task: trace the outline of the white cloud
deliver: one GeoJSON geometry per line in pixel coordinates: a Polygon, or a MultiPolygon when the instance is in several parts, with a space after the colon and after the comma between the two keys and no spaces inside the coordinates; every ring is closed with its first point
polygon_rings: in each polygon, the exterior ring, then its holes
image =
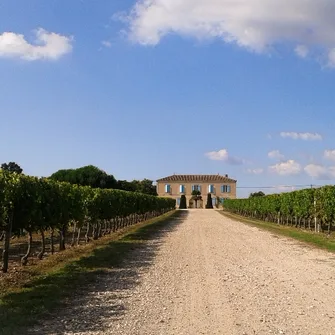
{"type": "Polygon", "coordinates": [[[306,140],[321,140],[323,139],[321,135],[317,133],[311,133],[305,132],[307,133],[291,132],[281,132],[280,135],[281,137],[286,138],[306,140]]]}
{"type": "Polygon", "coordinates": [[[325,150],[324,153],[324,158],[335,161],[335,150],[325,150]]]}
{"type": "Polygon", "coordinates": [[[224,161],[225,162],[232,165],[239,165],[244,163],[244,160],[236,157],[231,156],[226,149],[220,149],[222,150],[209,152],[205,154],[210,160],[224,161]]]}
{"type": "Polygon", "coordinates": [[[297,174],[301,172],[301,165],[297,162],[293,160],[287,160],[289,161],[279,163],[271,166],[269,168],[270,172],[285,176],[286,175],[292,175],[297,174]]]}
{"type": "Polygon", "coordinates": [[[272,150],[274,151],[270,151],[268,154],[268,157],[272,159],[275,159],[282,160],[286,157],[282,154],[281,154],[279,150],[272,150]]]}
{"type": "Polygon", "coordinates": [[[296,45],[295,52],[298,56],[302,58],[306,58],[308,55],[309,51],[308,47],[307,47],[304,45],[298,45],[297,47],[296,45]]]}
{"type": "Polygon", "coordinates": [[[334,48],[330,50],[328,54],[328,66],[331,67],[335,67],[335,48],[334,48]]]}
{"type": "Polygon", "coordinates": [[[264,171],[265,170],[261,168],[257,168],[255,169],[247,169],[247,173],[252,174],[258,175],[263,173],[264,171]]]}
{"type": "Polygon", "coordinates": [[[44,30],[41,28],[36,31],[36,39],[34,44],[29,43],[22,34],[18,34],[11,32],[5,32],[0,35],[0,57],[14,58],[18,58],[29,61],[33,61],[43,59],[55,60],[72,51],[72,38],[44,30]]]}
{"type": "Polygon", "coordinates": [[[315,179],[322,180],[327,180],[334,179],[335,177],[335,167],[327,167],[317,164],[308,164],[304,169],[305,172],[310,176],[315,179]]]}
{"type": "Polygon", "coordinates": [[[111,48],[112,44],[110,41],[103,41],[101,42],[104,47],[111,48]]]}
{"type": "Polygon", "coordinates": [[[309,49],[321,50],[322,53],[328,54],[329,64],[335,66],[335,19],[335,0],[215,0],[137,0],[128,17],[130,38],[135,41],[144,45],[157,45],[164,36],[172,33],[184,36],[190,36],[198,39],[209,38],[218,38],[227,43],[234,43],[240,46],[256,52],[269,52],[275,46],[286,42],[296,45],[296,53],[300,56],[306,56],[309,49]]]}
{"type": "Polygon", "coordinates": [[[283,192],[292,192],[296,190],[297,188],[295,186],[279,185],[275,187],[276,192],[282,193],[283,192]]]}

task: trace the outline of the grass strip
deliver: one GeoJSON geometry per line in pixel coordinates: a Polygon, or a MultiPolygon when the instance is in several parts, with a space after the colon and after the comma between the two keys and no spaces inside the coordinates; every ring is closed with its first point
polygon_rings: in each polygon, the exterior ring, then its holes
{"type": "Polygon", "coordinates": [[[223,211],[218,211],[223,215],[231,219],[256,227],[269,231],[275,234],[285,236],[308,244],[309,245],[330,251],[331,252],[335,252],[335,240],[333,236],[329,236],[329,237],[325,234],[308,231],[293,227],[281,225],[276,224],[255,219],[251,219],[235,214],[223,211]]]}
{"type": "Polygon", "coordinates": [[[69,250],[58,254],[55,260],[50,259],[39,269],[35,269],[35,275],[20,287],[15,289],[11,288],[0,294],[0,335],[6,335],[27,334],[27,329],[45,318],[54,310],[61,307],[65,300],[73,295],[76,291],[92,282],[96,278],[97,274],[106,273],[113,267],[118,267],[129,253],[136,248],[141,246],[156,233],[160,232],[166,225],[186,214],[181,211],[173,211],[157,218],[127,228],[114,236],[106,237],[81,249],[81,255],[77,255],[78,251],[69,250]],[[63,257],[61,264],[57,263],[57,257],[63,257]],[[76,254],[71,256],[71,252],[76,254]]]}

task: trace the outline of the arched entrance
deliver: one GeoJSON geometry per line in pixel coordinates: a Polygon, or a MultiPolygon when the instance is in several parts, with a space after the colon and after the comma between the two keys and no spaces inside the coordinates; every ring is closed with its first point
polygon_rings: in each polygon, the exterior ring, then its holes
{"type": "Polygon", "coordinates": [[[203,205],[203,200],[201,196],[195,196],[197,197],[192,197],[189,201],[189,208],[204,208],[203,205]]]}

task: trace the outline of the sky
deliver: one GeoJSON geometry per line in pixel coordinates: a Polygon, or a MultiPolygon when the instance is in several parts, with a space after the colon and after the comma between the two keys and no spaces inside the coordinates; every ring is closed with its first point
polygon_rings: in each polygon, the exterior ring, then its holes
{"type": "Polygon", "coordinates": [[[335,175],[335,19],[335,2],[330,0],[105,0],[0,0],[0,162],[16,161],[29,175],[48,176],[60,169],[81,167],[92,163],[118,179],[157,179],[173,174],[226,174],[237,180],[238,196],[245,197],[251,192],[262,190],[267,193],[295,190],[308,185],[334,184],[335,175]]]}

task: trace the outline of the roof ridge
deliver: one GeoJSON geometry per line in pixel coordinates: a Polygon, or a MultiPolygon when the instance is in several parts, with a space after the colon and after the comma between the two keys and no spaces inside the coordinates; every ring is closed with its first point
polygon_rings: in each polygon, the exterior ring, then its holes
{"type": "Polygon", "coordinates": [[[235,182],[237,182],[237,180],[230,178],[227,174],[223,175],[217,174],[174,174],[172,175],[158,179],[157,182],[162,181],[177,181],[175,182],[182,181],[197,181],[201,182],[212,181],[235,182]]]}

